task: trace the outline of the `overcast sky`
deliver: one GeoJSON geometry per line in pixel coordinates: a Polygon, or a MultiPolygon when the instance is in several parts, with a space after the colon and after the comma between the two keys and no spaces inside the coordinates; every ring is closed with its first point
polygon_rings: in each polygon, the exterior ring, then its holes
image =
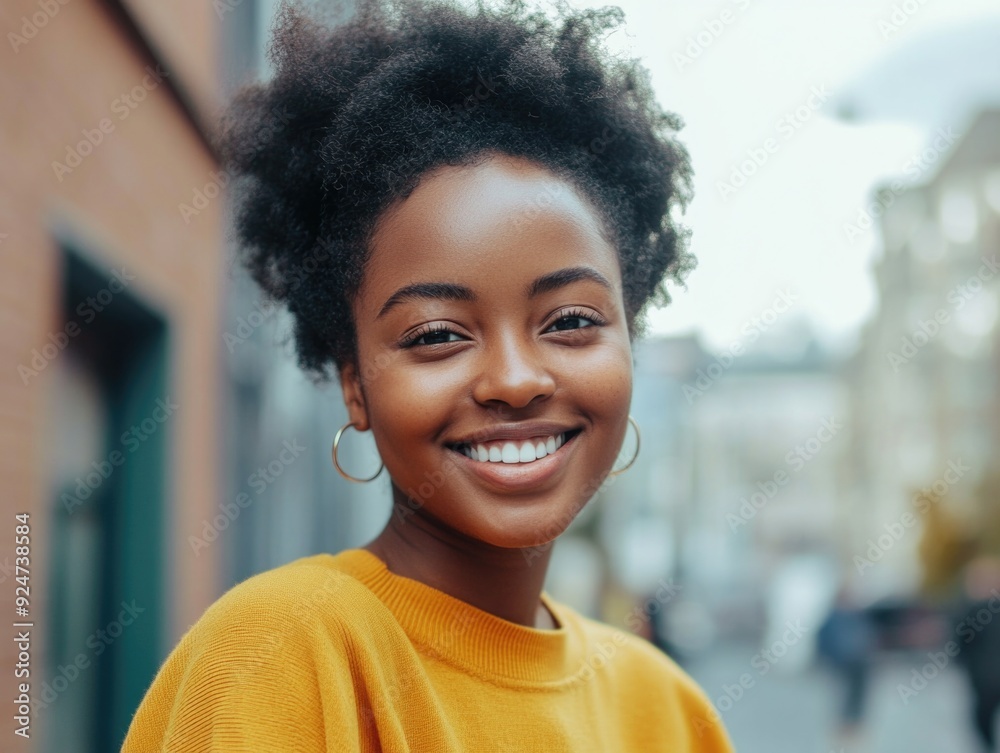
{"type": "MultiPolygon", "coordinates": [[[[620,0],[626,15],[627,33],[617,32],[608,43],[641,58],[650,71],[661,105],[682,115],[687,125],[681,136],[691,153],[696,172],[696,197],[684,220],[693,230],[692,248],[700,264],[688,279],[688,290],[674,289],[674,304],[651,315],[655,333],[700,332],[711,350],[719,350],[744,339],[743,327],[772,305],[780,290],[798,297],[776,327],[800,313],[816,323],[825,336],[847,344],[875,303],[869,263],[879,244],[877,229],[849,236],[844,226],[855,222],[875,183],[902,174],[906,163],[926,148],[936,129],[914,119],[867,118],[851,123],[837,117],[834,103],[866,80],[866,71],[878,69],[908,46],[929,44],[947,28],[964,24],[969,28],[1000,20],[1000,1],[976,0],[837,0],[715,0],[711,2],[620,0]],[[748,155],[751,149],[763,164],[732,192],[722,186],[748,155]]],[[[963,113],[945,113],[940,122],[950,122],[958,135],[968,122],[963,113]]],[[[573,6],[601,6],[609,3],[571,0],[573,6]]],[[[934,171],[922,168],[921,179],[934,171]]]]}

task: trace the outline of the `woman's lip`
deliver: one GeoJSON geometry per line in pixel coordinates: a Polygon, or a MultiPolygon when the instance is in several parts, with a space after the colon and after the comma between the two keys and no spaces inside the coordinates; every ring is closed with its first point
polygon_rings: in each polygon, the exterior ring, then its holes
{"type": "Polygon", "coordinates": [[[458,456],[470,470],[482,479],[494,486],[508,491],[533,487],[545,482],[563,467],[576,444],[576,439],[584,432],[580,431],[565,441],[555,452],[537,460],[525,463],[482,462],[468,457],[460,451],[448,449],[458,456]]]}

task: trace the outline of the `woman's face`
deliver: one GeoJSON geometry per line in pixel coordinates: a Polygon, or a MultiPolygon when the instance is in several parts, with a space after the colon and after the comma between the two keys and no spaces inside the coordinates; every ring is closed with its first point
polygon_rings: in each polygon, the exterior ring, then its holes
{"type": "Polygon", "coordinates": [[[346,367],[341,380],[351,418],[362,431],[370,427],[385,466],[410,508],[470,537],[502,548],[534,547],[556,539],[595,492],[623,444],[632,387],[632,363],[616,250],[602,237],[596,215],[576,191],[546,169],[526,159],[498,156],[476,166],[444,167],[426,175],[411,195],[384,214],[375,236],[364,282],[353,305],[358,341],[358,368],[346,367]]]}

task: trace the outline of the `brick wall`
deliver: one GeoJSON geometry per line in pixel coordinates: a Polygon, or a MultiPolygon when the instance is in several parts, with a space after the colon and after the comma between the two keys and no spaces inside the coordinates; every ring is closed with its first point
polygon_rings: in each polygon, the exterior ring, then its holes
{"type": "MultiPolygon", "coordinates": [[[[171,428],[168,511],[171,524],[164,532],[172,623],[164,628],[171,644],[201,613],[217,594],[218,565],[211,549],[200,558],[189,557],[183,542],[217,506],[221,481],[217,413],[222,357],[219,325],[225,281],[222,257],[222,199],[216,197],[195,215],[180,212],[216,169],[213,157],[163,81],[181,74],[156,67],[130,39],[106,4],[90,0],[6,0],[0,7],[0,248],[4,265],[0,280],[0,466],[5,491],[0,500],[0,564],[14,563],[14,513],[32,514],[31,612],[38,629],[32,647],[32,681],[49,677],[44,654],[48,497],[45,434],[46,406],[51,404],[54,368],[42,368],[35,376],[18,369],[60,329],[60,253],[51,229],[58,220],[103,256],[94,262],[105,268],[126,268],[136,276],[133,290],[165,314],[171,329],[170,393],[181,407],[171,428]]],[[[14,737],[10,700],[16,697],[13,572],[0,569],[0,697],[6,701],[0,724],[4,750],[34,750],[33,743],[7,746],[14,737]]],[[[188,37],[188,75],[202,77],[189,83],[195,100],[204,101],[211,89],[214,34],[201,30],[188,37]]],[[[176,50],[179,24],[173,23],[163,37],[176,50]]],[[[164,5],[146,20],[153,24],[175,8],[164,5]]]]}

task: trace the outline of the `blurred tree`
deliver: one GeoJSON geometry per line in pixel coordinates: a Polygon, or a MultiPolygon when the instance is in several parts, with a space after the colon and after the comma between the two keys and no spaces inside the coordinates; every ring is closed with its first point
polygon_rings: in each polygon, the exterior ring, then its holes
{"type": "Polygon", "coordinates": [[[944,596],[955,588],[957,579],[965,565],[975,553],[976,541],[955,515],[946,508],[943,498],[933,492],[919,492],[916,496],[917,509],[925,509],[923,534],[918,548],[919,557],[922,570],[922,590],[929,595],[944,596]]]}
{"type": "Polygon", "coordinates": [[[977,486],[974,497],[976,512],[976,527],[979,553],[986,555],[1000,555],[1000,468],[986,473],[977,486]]]}

